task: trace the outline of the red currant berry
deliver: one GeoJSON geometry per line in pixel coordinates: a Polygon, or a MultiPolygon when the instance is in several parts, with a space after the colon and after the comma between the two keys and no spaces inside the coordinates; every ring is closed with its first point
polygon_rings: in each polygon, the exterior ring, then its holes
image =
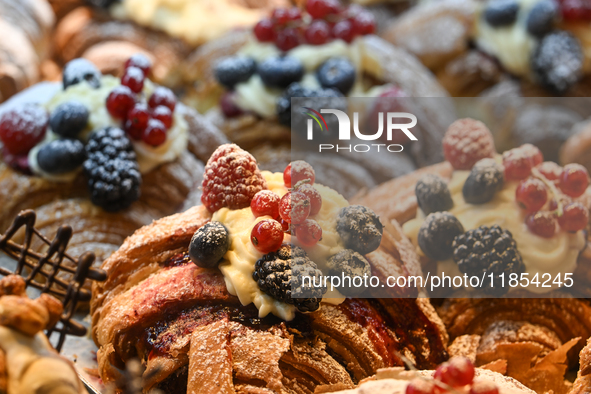
{"type": "MultiPolygon", "coordinates": [[[[370,130],[378,130],[381,115],[382,125],[387,124],[386,114],[389,112],[407,112],[404,106],[405,99],[400,99],[408,96],[403,90],[396,86],[392,86],[379,95],[380,99],[376,99],[371,111],[368,116],[367,123],[370,130]]],[[[385,132],[380,138],[380,140],[393,144],[405,145],[412,141],[401,131],[392,133],[391,141],[387,139],[387,135],[385,132]]]]}
{"type": "Polygon", "coordinates": [[[158,106],[152,110],[151,115],[152,118],[159,120],[164,124],[167,129],[170,129],[172,125],[173,121],[173,117],[172,113],[168,107],[162,106],[158,106]]]}
{"type": "Polygon", "coordinates": [[[499,394],[499,392],[498,388],[493,382],[481,381],[477,381],[471,386],[469,394],[499,394]]]}
{"type": "Polygon", "coordinates": [[[435,384],[431,381],[424,379],[416,378],[411,381],[406,388],[405,394],[435,394],[436,390],[435,384]]]}
{"type": "Polygon", "coordinates": [[[271,16],[276,25],[284,25],[288,23],[289,21],[289,9],[285,8],[277,8],[272,11],[272,15],[271,16]]]}
{"type": "Polygon", "coordinates": [[[546,185],[539,179],[530,177],[525,180],[521,180],[516,190],[516,200],[521,207],[529,212],[539,211],[545,204],[547,200],[547,192],[546,185]]]}
{"type": "Polygon", "coordinates": [[[110,93],[107,98],[106,103],[106,107],[111,116],[120,120],[124,120],[129,112],[135,105],[135,98],[133,93],[129,87],[121,85],[114,88],[110,93]]]}
{"type": "Polygon", "coordinates": [[[467,357],[454,357],[445,363],[446,367],[442,369],[438,380],[452,387],[462,387],[469,384],[474,380],[475,370],[473,363],[467,357]]]}
{"type": "Polygon", "coordinates": [[[142,140],[147,144],[156,147],[162,145],[166,140],[166,128],[162,122],[156,119],[150,119],[144,132],[142,136],[142,140]]]}
{"type": "Polygon", "coordinates": [[[142,71],[146,77],[151,69],[152,65],[151,61],[146,55],[139,53],[133,55],[127,60],[125,64],[125,68],[127,69],[131,67],[136,67],[142,70],[142,71]]]}
{"type": "Polygon", "coordinates": [[[551,212],[545,211],[538,211],[538,212],[531,214],[527,216],[525,221],[527,226],[531,232],[541,237],[548,238],[553,237],[556,232],[556,228],[557,224],[556,220],[554,216],[551,212]]]}
{"type": "Polygon", "coordinates": [[[309,184],[304,184],[297,189],[297,191],[302,193],[306,195],[310,201],[311,206],[310,215],[311,217],[319,213],[322,206],[322,198],[320,194],[317,189],[313,186],[309,184]]]}
{"type": "Polygon", "coordinates": [[[572,197],[580,197],[585,191],[589,184],[589,175],[585,167],[579,164],[567,164],[564,168],[559,180],[559,187],[564,193],[572,197]]]}
{"type": "Polygon", "coordinates": [[[255,25],[254,29],[254,33],[258,41],[263,42],[273,42],[275,37],[274,25],[272,21],[268,18],[264,18],[255,25]]]}
{"type": "Polygon", "coordinates": [[[543,156],[540,150],[536,147],[530,144],[525,144],[520,147],[515,148],[503,153],[503,164],[505,168],[505,177],[509,180],[519,180],[527,178],[531,173],[532,168],[543,162],[543,156]]]}
{"type": "Polygon", "coordinates": [[[133,138],[137,140],[141,139],[144,131],[147,127],[150,116],[149,110],[146,104],[141,103],[137,103],[127,114],[127,119],[125,123],[125,129],[128,134],[133,138]]]}
{"type": "Polygon", "coordinates": [[[306,162],[302,160],[298,160],[289,164],[284,171],[284,182],[287,187],[295,187],[297,183],[304,180],[308,180],[310,185],[314,184],[315,178],[315,174],[314,170],[312,166],[306,162]],[[287,172],[290,175],[286,175],[287,172]]]}
{"type": "Polygon", "coordinates": [[[279,205],[279,214],[285,221],[291,224],[299,224],[304,222],[308,217],[310,213],[310,202],[304,193],[297,192],[287,192],[281,199],[279,205]]]}
{"type": "Polygon", "coordinates": [[[338,0],[308,0],[306,6],[306,11],[315,19],[321,19],[331,15],[339,13],[342,9],[338,0]]]}
{"type": "Polygon", "coordinates": [[[253,215],[257,217],[268,215],[275,219],[279,217],[279,203],[280,199],[279,195],[269,190],[263,190],[256,193],[251,201],[250,205],[253,215]]]}
{"type": "MultiPolygon", "coordinates": [[[[562,194],[557,197],[558,199],[561,203],[563,207],[568,204],[572,203],[572,199],[568,196],[562,194]]],[[[548,210],[551,211],[555,211],[558,207],[558,205],[556,197],[550,200],[548,210]]]]}
{"type": "Polygon", "coordinates": [[[279,216],[277,220],[281,225],[284,232],[289,232],[290,230],[290,224],[284,220],[284,219],[279,216]]]}
{"type": "Polygon", "coordinates": [[[222,95],[220,102],[220,107],[225,117],[230,118],[236,117],[242,115],[243,113],[242,109],[238,107],[235,103],[233,99],[233,92],[227,92],[222,95]]]}
{"type": "Polygon", "coordinates": [[[333,26],[332,31],[332,35],[336,38],[341,39],[348,43],[352,42],[355,36],[352,25],[351,21],[347,20],[343,20],[338,22],[333,26]]]}
{"type": "Polygon", "coordinates": [[[591,4],[586,0],[561,0],[559,2],[563,17],[567,20],[591,20],[591,4]]]}
{"type": "Polygon", "coordinates": [[[370,12],[366,11],[362,11],[353,17],[352,21],[352,25],[353,31],[355,35],[363,35],[374,34],[376,27],[375,18],[370,12]]]}
{"type": "Polygon", "coordinates": [[[293,22],[298,21],[302,19],[302,15],[300,9],[297,7],[292,7],[288,10],[287,14],[289,23],[290,22],[293,22]]]}
{"type": "Polygon", "coordinates": [[[140,93],[143,89],[145,77],[143,72],[140,68],[134,67],[130,67],[126,69],[124,74],[121,79],[121,84],[128,87],[135,93],[140,93]]]}
{"type": "Polygon", "coordinates": [[[294,28],[286,28],[276,33],[275,41],[275,45],[282,51],[288,51],[300,45],[300,38],[299,31],[294,28]]]}
{"type": "Polygon", "coordinates": [[[317,244],[321,240],[322,236],[322,229],[318,223],[314,220],[310,219],[306,219],[302,224],[297,225],[296,236],[299,242],[305,247],[311,247],[317,244]]]}
{"type": "Polygon", "coordinates": [[[165,87],[160,86],[155,88],[148,102],[149,107],[153,109],[160,105],[168,107],[172,111],[174,111],[177,102],[176,97],[173,92],[169,89],[165,87]]]}
{"type": "Polygon", "coordinates": [[[326,43],[330,40],[331,36],[331,31],[330,27],[326,21],[322,20],[315,20],[309,25],[304,34],[306,42],[312,45],[321,45],[326,43]]]}
{"type": "Polygon", "coordinates": [[[45,109],[38,105],[34,104],[23,104],[15,107],[3,113],[0,117],[0,139],[4,145],[4,149],[15,155],[25,155],[44,138],[49,120],[49,117],[45,109]]]}
{"type": "Polygon", "coordinates": [[[561,166],[554,162],[550,161],[546,161],[537,166],[536,169],[548,180],[553,181],[557,180],[560,176],[563,170],[561,166]]]}
{"type": "Polygon", "coordinates": [[[277,221],[272,219],[264,219],[255,224],[251,232],[251,242],[258,251],[265,254],[273,252],[278,250],[283,242],[284,234],[281,224],[277,221]]]}
{"type": "Polygon", "coordinates": [[[558,218],[558,222],[561,228],[566,231],[570,232],[574,232],[585,229],[589,221],[589,213],[587,208],[582,204],[578,202],[568,204],[563,207],[563,214],[558,218]]]}

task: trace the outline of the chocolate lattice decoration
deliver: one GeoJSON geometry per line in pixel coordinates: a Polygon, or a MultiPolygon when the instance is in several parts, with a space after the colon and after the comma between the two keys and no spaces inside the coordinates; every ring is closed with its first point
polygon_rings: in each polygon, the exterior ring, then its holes
{"type": "Polygon", "coordinates": [[[12,224],[0,238],[0,249],[18,262],[14,271],[0,266],[0,275],[5,276],[15,274],[23,276],[27,287],[38,289],[42,293],[48,293],[59,299],[64,306],[64,310],[58,323],[45,332],[49,339],[53,333],[58,333],[58,340],[55,348],[59,353],[67,335],[82,336],[86,335],[87,329],[80,323],[72,319],[79,302],[88,302],[91,298],[91,292],[83,287],[86,280],[104,281],[107,277],[105,271],[91,267],[95,260],[95,255],[91,252],[85,252],[76,260],[67,253],[67,246],[72,236],[72,228],[68,225],[60,226],[53,240],[49,240],[35,228],[36,214],[31,210],[24,210],[14,220],[12,224]],[[35,237],[47,245],[47,250],[42,253],[31,250],[31,244],[35,237]],[[25,233],[23,245],[17,243],[11,239],[23,228],[25,233]]]}

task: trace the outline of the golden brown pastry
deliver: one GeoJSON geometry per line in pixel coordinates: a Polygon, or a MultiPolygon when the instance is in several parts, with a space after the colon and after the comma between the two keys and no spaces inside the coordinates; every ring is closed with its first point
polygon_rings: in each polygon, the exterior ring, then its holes
{"type": "Polygon", "coordinates": [[[572,390],[568,393],[573,394],[580,394],[587,393],[591,391],[591,383],[589,374],[590,372],[591,358],[590,349],[590,342],[591,341],[587,340],[587,344],[581,351],[579,355],[579,370],[576,378],[573,384],[572,390]]]}

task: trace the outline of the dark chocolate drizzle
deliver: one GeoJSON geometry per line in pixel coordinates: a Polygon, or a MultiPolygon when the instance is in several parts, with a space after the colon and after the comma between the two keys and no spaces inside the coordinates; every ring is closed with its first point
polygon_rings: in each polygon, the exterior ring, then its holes
{"type": "Polygon", "coordinates": [[[106,271],[92,267],[96,256],[91,252],[85,252],[76,260],[67,253],[67,247],[72,235],[72,228],[68,225],[60,226],[54,238],[50,240],[44,236],[35,228],[36,214],[31,210],[25,210],[18,214],[11,225],[0,238],[0,250],[18,262],[13,272],[6,268],[0,266],[0,276],[6,276],[16,274],[24,277],[26,286],[37,289],[42,293],[48,293],[59,299],[63,303],[64,311],[58,323],[45,332],[49,339],[53,333],[58,333],[58,338],[55,347],[59,353],[67,335],[82,336],[86,335],[87,329],[80,323],[72,319],[79,302],[88,302],[91,298],[91,292],[82,287],[86,280],[104,281],[107,277],[106,271]],[[35,236],[48,246],[47,250],[42,253],[31,250],[31,244],[35,236]],[[22,227],[25,232],[24,241],[22,245],[11,240],[22,227]],[[68,273],[67,278],[58,277],[58,273],[68,273]]]}

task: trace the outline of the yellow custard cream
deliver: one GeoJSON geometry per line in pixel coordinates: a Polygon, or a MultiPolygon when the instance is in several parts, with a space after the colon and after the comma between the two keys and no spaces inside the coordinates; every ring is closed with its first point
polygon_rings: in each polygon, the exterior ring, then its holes
{"type": "MultiPolygon", "coordinates": [[[[60,90],[45,106],[50,113],[61,104],[68,101],[77,101],[85,105],[90,113],[88,125],[81,135],[82,139],[87,139],[93,130],[109,126],[121,127],[121,122],[109,115],[105,104],[107,98],[112,89],[120,85],[120,79],[109,75],[104,75],[101,79],[101,87],[96,89],[84,82],[69,87],[65,90],[60,90]]],[[[167,134],[167,139],[165,143],[157,147],[153,147],[141,141],[132,140],[141,173],[147,173],[161,164],[173,161],[179,157],[188,148],[188,124],[184,117],[181,109],[177,107],[173,113],[173,123],[167,134]]],[[[44,141],[29,152],[29,161],[32,171],[37,175],[55,181],[71,181],[76,175],[78,171],[57,175],[51,175],[43,172],[39,167],[36,160],[36,154],[41,145],[57,138],[56,134],[49,129],[44,141]]],[[[146,79],[143,93],[148,98],[156,87],[150,81],[146,79]]]]}
{"type": "MultiPolygon", "coordinates": [[[[585,246],[585,237],[582,231],[571,233],[560,231],[553,237],[549,239],[540,237],[529,231],[524,221],[525,216],[515,200],[515,193],[518,182],[506,182],[502,190],[496,193],[493,199],[488,203],[477,205],[466,203],[463,198],[462,189],[470,171],[455,171],[448,185],[455,206],[449,212],[456,216],[463,226],[465,231],[477,228],[482,225],[490,226],[496,224],[511,232],[521,255],[530,279],[537,274],[542,283],[542,275],[548,273],[554,279],[557,274],[572,273],[577,265],[577,259],[580,252],[585,246]]],[[[404,224],[403,229],[414,245],[418,245],[417,239],[420,226],[424,220],[424,214],[419,210],[417,218],[404,224]]],[[[447,275],[462,275],[452,259],[438,263],[439,273],[443,272],[447,275]]],[[[535,293],[544,293],[553,289],[529,285],[528,290],[535,293]]],[[[422,255],[422,251],[417,247],[418,252],[422,255]]]]}
{"type": "MultiPolygon", "coordinates": [[[[255,218],[249,207],[244,209],[233,210],[224,207],[213,214],[212,220],[221,222],[227,227],[230,234],[230,247],[219,267],[225,279],[226,285],[230,294],[236,295],[244,306],[253,303],[259,309],[259,316],[263,317],[271,313],[287,321],[291,320],[295,317],[296,307],[277,300],[262,292],[252,277],[256,261],[264,255],[255,249],[250,239],[251,230],[258,221],[271,218],[267,216],[255,218]]],[[[340,210],[349,205],[346,199],[334,190],[318,184],[313,184],[322,196],[322,207],[319,213],[312,217],[322,227],[322,238],[313,248],[306,248],[309,258],[318,264],[318,268],[326,272],[326,267],[322,266],[329,257],[344,249],[342,241],[336,229],[336,220],[340,210]]],[[[287,192],[283,180],[283,173],[261,172],[267,181],[268,189],[282,196],[287,192]]],[[[338,304],[344,301],[345,297],[335,290],[329,291],[324,295],[323,302],[338,304]]],[[[283,240],[300,246],[297,240],[286,234],[283,240]]]]}

